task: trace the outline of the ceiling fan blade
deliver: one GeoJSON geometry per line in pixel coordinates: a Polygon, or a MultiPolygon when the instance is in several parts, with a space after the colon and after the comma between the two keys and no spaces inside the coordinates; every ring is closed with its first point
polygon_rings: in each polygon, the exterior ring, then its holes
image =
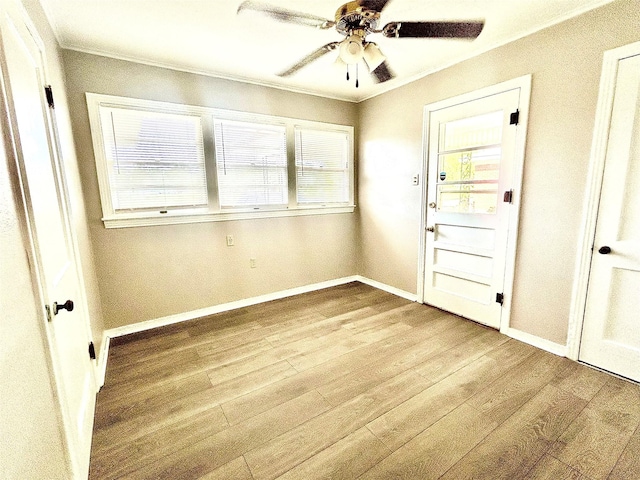
{"type": "Polygon", "coordinates": [[[382,83],[392,79],[394,76],[390,70],[386,61],[383,61],[380,65],[370,72],[373,78],[376,83],[382,83]]]}
{"type": "Polygon", "coordinates": [[[321,17],[301,12],[289,10],[263,3],[247,0],[240,4],[237,11],[238,15],[242,12],[254,12],[282,22],[291,23],[323,29],[327,29],[335,26],[335,22],[321,17]]]}
{"type": "Polygon", "coordinates": [[[392,22],[384,26],[383,31],[383,35],[390,38],[475,38],[479,36],[484,26],[484,21],[468,21],[464,22],[392,22]]]}
{"type": "Polygon", "coordinates": [[[370,10],[375,10],[373,11],[381,12],[385,7],[390,0],[359,0],[358,2],[360,6],[370,10]]]}
{"type": "Polygon", "coordinates": [[[332,42],[319,48],[311,53],[292,66],[288,69],[278,74],[278,76],[287,77],[292,75],[302,68],[325,55],[326,54],[338,48],[341,42],[332,42]]]}

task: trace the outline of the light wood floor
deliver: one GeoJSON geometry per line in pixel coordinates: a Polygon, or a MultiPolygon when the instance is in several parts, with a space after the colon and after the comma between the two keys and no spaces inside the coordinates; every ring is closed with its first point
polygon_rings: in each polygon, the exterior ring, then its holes
{"type": "Polygon", "coordinates": [[[640,387],[514,340],[466,320],[417,303],[413,303],[359,283],[354,283],[112,340],[105,385],[97,397],[90,479],[376,479],[640,479],[640,387]]]}

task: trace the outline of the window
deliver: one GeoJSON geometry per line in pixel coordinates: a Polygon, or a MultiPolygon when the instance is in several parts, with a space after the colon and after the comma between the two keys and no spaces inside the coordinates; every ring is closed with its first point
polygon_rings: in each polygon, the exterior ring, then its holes
{"type": "Polygon", "coordinates": [[[295,134],[295,155],[298,204],[316,204],[339,203],[348,204],[351,192],[349,163],[350,159],[349,151],[350,147],[349,143],[350,139],[347,132],[304,128],[297,128],[295,134]]]}
{"type": "Polygon", "coordinates": [[[108,228],[280,216],[354,212],[353,127],[263,115],[86,93],[102,204],[104,225],[108,228]]]}
{"type": "Polygon", "coordinates": [[[221,208],[230,208],[246,206],[287,206],[287,184],[286,130],[284,126],[276,126],[243,122],[215,120],[215,147],[217,163],[217,175],[221,208]]]}
{"type": "Polygon", "coordinates": [[[202,131],[199,117],[105,107],[100,110],[105,157],[111,194],[112,207],[115,212],[151,209],[161,210],[172,208],[207,206],[207,192],[202,131]]]}

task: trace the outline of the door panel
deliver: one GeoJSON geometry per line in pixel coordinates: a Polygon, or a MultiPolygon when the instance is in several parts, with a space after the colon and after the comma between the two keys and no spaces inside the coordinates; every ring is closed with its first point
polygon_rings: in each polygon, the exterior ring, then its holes
{"type": "Polygon", "coordinates": [[[86,317],[78,298],[79,284],[70,229],[57,158],[44,96],[44,70],[39,43],[33,36],[19,8],[12,2],[7,2],[0,26],[8,81],[10,110],[14,127],[14,137],[29,221],[30,235],[34,244],[38,281],[41,295],[51,313],[51,320],[44,319],[51,352],[57,390],[60,400],[67,444],[71,453],[71,462],[76,476],[87,478],[95,395],[95,385],[92,366],[88,354],[89,335],[86,317]],[[54,314],[54,303],[63,304],[68,300],[76,301],[72,311],[62,310],[54,314]]]}
{"type": "Polygon", "coordinates": [[[426,219],[427,230],[425,256],[424,302],[495,328],[500,327],[501,305],[496,302],[496,294],[503,292],[509,221],[509,204],[503,202],[503,193],[512,187],[515,150],[516,128],[510,124],[511,114],[519,108],[519,89],[512,89],[505,92],[433,111],[429,115],[427,210],[426,219]]]}
{"type": "Polygon", "coordinates": [[[640,54],[619,61],[606,155],[605,164],[592,259],[583,330],[579,356],[580,360],[640,382],[640,165],[640,54]],[[602,246],[610,247],[610,253],[599,253],[602,246]]]}

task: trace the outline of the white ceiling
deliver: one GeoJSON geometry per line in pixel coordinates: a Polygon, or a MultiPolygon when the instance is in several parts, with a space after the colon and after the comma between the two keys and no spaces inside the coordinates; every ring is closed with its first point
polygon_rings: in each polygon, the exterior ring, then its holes
{"type": "MultiPolygon", "coordinates": [[[[361,101],[461,61],[612,1],[608,0],[391,0],[381,14],[381,26],[392,21],[485,20],[485,28],[477,40],[411,39],[386,38],[380,34],[371,34],[366,39],[378,43],[396,77],[388,82],[376,84],[371,80],[365,65],[360,66],[360,86],[356,89],[353,80],[347,83],[344,69],[333,65],[338,51],[331,52],[287,79],[276,75],[319,47],[345,38],[333,29],[321,30],[299,25],[282,23],[263,16],[248,14],[236,15],[241,0],[40,0],[62,47],[133,61],[250,82],[352,101],[361,101]]],[[[278,7],[312,14],[333,20],[337,9],[345,0],[264,0],[278,7]]]]}

